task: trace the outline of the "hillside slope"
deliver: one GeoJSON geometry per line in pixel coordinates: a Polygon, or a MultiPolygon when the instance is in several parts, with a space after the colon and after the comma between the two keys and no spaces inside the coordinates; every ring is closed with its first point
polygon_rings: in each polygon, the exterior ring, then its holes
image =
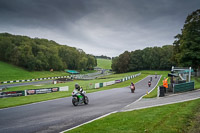
{"type": "Polygon", "coordinates": [[[69,75],[69,74],[63,71],[64,72],[53,71],[55,72],[43,71],[36,71],[30,72],[21,68],[4,62],[0,61],[0,79],[1,83],[3,81],[15,80],[30,79],[41,78],[45,77],[60,76],[64,76],[69,75]]]}
{"type": "Polygon", "coordinates": [[[97,58],[97,67],[99,67],[105,69],[111,69],[112,60],[107,59],[103,59],[97,58]]]}

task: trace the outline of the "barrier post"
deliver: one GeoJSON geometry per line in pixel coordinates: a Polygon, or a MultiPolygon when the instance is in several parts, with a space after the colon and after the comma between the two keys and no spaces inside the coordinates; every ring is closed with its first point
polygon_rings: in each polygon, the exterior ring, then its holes
{"type": "Polygon", "coordinates": [[[159,97],[160,93],[160,89],[158,85],[157,92],[157,97],[159,97]]]}

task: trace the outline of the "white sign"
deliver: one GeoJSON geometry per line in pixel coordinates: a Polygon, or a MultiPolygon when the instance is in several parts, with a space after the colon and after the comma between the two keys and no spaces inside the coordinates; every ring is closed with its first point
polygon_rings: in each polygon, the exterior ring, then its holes
{"type": "Polygon", "coordinates": [[[69,91],[69,87],[67,86],[63,86],[65,87],[60,87],[60,89],[58,90],[63,91],[69,91]]]}

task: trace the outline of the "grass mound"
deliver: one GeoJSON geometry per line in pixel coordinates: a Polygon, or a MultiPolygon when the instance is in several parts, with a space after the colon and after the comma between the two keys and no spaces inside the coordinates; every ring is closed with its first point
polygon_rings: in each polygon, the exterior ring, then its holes
{"type": "Polygon", "coordinates": [[[85,125],[70,131],[68,132],[71,133],[80,133],[78,132],[85,133],[92,132],[99,133],[103,133],[107,132],[112,133],[118,132],[116,133],[154,133],[154,132],[158,133],[162,132],[163,133],[176,133],[191,132],[196,131],[194,132],[199,132],[199,124],[200,122],[193,117],[197,115],[199,116],[198,112],[200,107],[200,99],[197,99],[197,100],[180,103],[162,106],[150,108],[139,110],[134,111],[117,113],[85,125]]]}
{"type": "Polygon", "coordinates": [[[105,69],[111,69],[112,60],[107,59],[103,59],[97,58],[97,67],[99,67],[105,69]]]}
{"type": "Polygon", "coordinates": [[[36,71],[30,72],[26,70],[16,66],[0,61],[0,80],[1,82],[4,81],[18,80],[29,79],[41,78],[57,76],[65,76],[69,75],[69,74],[63,71],[64,72],[53,71],[55,72],[45,71],[36,71]]]}

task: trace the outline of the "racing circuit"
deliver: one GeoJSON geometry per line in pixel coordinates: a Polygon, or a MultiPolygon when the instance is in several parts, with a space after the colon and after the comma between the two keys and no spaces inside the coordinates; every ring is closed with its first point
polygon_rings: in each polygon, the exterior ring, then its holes
{"type": "Polygon", "coordinates": [[[159,75],[156,80],[154,76],[150,75],[142,80],[135,84],[136,88],[135,93],[131,93],[130,88],[128,87],[121,88],[117,88],[96,92],[86,94],[89,99],[89,105],[80,105],[76,107],[73,106],[71,101],[72,97],[61,98],[59,99],[36,103],[20,106],[3,109],[0,110],[0,118],[4,121],[0,121],[0,133],[13,133],[11,132],[19,133],[24,132],[28,133],[37,132],[37,133],[44,132],[60,132],[71,128],[94,119],[96,118],[114,111],[120,111],[121,109],[137,100],[147,92],[145,91],[149,91],[155,87],[160,77],[159,75]],[[148,80],[153,76],[151,87],[148,87],[148,80]]]}

